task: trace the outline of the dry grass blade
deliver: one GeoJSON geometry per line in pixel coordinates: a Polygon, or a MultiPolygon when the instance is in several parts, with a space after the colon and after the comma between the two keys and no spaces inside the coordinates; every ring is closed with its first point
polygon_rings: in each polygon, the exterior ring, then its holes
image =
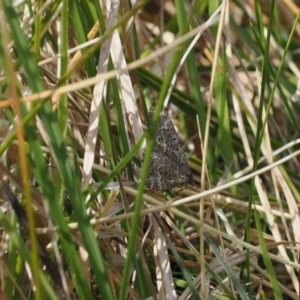
{"type": "MultiPolygon", "coordinates": [[[[89,125],[87,133],[83,170],[84,174],[83,181],[83,189],[85,189],[90,182],[92,174],[92,165],[94,161],[95,153],[95,149],[97,140],[97,127],[98,129],[100,110],[102,101],[106,98],[107,85],[107,81],[104,79],[96,84],[94,88],[93,98],[91,103],[91,107],[89,119],[89,125]]],[[[104,43],[101,49],[97,71],[99,75],[100,74],[106,73],[108,66],[108,62],[112,44],[112,37],[109,37],[104,43]]],[[[111,28],[115,24],[118,10],[118,6],[110,6],[109,0],[107,3],[108,5],[107,28],[111,28]]]]}

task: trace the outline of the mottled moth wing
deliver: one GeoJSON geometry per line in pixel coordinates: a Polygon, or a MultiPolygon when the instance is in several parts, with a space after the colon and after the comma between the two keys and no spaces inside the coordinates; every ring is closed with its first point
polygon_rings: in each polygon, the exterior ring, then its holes
{"type": "MultiPolygon", "coordinates": [[[[165,107],[161,113],[156,134],[154,149],[151,158],[151,163],[146,185],[147,188],[155,190],[170,190],[174,188],[181,188],[185,187],[189,184],[194,186],[194,179],[183,150],[181,147],[177,133],[165,107]]],[[[149,115],[150,121],[152,121],[155,105],[153,105],[149,111],[149,115]]]]}

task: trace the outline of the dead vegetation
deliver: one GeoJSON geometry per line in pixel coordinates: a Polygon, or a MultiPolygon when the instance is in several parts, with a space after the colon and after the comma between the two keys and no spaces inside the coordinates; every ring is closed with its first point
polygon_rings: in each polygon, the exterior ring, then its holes
{"type": "Polygon", "coordinates": [[[299,1],[221,1],[219,7],[212,1],[131,1],[85,1],[69,1],[28,2],[4,0],[0,2],[1,64],[0,169],[2,182],[0,222],[1,230],[1,299],[117,299],[222,299],[299,299],[298,263],[300,235],[299,196],[299,77],[299,1]],[[155,191],[145,188],[153,150],[155,126],[163,106],[167,106],[197,185],[169,191],[155,191]],[[148,109],[157,100],[153,122],[149,122],[148,109]]]}

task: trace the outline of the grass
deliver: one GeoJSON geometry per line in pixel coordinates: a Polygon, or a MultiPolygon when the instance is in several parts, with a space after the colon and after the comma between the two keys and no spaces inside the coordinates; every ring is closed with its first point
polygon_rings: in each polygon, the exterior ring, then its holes
{"type": "Polygon", "coordinates": [[[162,7],[153,2],[139,1],[131,7],[127,1],[100,3],[96,1],[13,2],[5,0],[0,3],[0,38],[1,91],[0,112],[1,196],[1,299],[119,299],[294,299],[299,299],[299,187],[299,93],[298,88],[299,2],[259,1],[231,1],[227,11],[227,1],[166,1],[162,7]],[[163,106],[167,106],[196,181],[196,186],[168,191],[150,191],[145,185],[150,166],[156,128],[163,106]],[[157,101],[153,122],[149,123],[148,110],[153,101],[157,101]]]}

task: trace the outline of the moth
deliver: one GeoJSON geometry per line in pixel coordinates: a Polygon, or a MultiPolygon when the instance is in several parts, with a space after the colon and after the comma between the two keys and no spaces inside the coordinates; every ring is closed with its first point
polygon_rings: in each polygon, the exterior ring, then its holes
{"type": "MultiPolygon", "coordinates": [[[[158,125],[155,139],[155,143],[151,158],[151,163],[150,168],[146,182],[146,188],[154,190],[170,190],[174,188],[185,188],[188,184],[195,185],[193,174],[188,165],[186,157],[180,143],[179,138],[171,119],[169,116],[166,107],[160,114],[160,119],[158,125]]],[[[152,121],[155,108],[155,104],[153,104],[149,111],[149,120],[152,121]]]]}

